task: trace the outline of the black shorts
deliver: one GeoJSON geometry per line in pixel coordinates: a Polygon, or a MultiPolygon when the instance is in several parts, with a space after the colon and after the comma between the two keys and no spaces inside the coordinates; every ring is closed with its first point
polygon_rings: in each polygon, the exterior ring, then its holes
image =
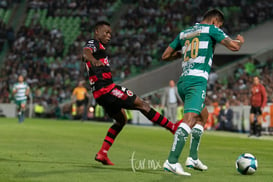
{"type": "Polygon", "coordinates": [[[251,106],[250,112],[251,114],[260,115],[262,114],[261,107],[257,107],[251,106]]]}
{"type": "Polygon", "coordinates": [[[111,91],[106,94],[103,95],[96,99],[96,102],[100,105],[104,107],[106,113],[111,117],[120,112],[122,108],[127,109],[134,109],[134,102],[136,98],[136,96],[133,92],[126,88],[118,85],[116,85],[111,91]]]}
{"type": "Polygon", "coordinates": [[[85,99],[81,100],[77,100],[76,102],[76,106],[79,107],[85,104],[85,99]]]}

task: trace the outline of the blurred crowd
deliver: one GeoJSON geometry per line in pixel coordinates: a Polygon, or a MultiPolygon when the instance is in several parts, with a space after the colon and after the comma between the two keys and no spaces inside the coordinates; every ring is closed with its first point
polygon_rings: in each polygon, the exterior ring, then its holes
{"type": "MultiPolygon", "coordinates": [[[[250,89],[253,82],[253,77],[258,76],[261,82],[265,87],[267,94],[267,99],[268,103],[273,103],[273,57],[269,58],[266,62],[261,62],[254,58],[248,56],[248,60],[244,64],[238,63],[235,70],[232,75],[227,78],[223,79],[222,80],[218,79],[218,75],[213,69],[209,77],[207,88],[207,95],[205,103],[210,106],[218,105],[222,105],[228,101],[230,106],[250,105],[250,96],[251,94],[250,89]]],[[[161,100],[162,94],[161,92],[153,93],[145,98],[148,102],[156,106],[161,104],[161,100]]]]}
{"type": "MultiPolygon", "coordinates": [[[[117,24],[114,29],[112,38],[111,45],[109,46],[111,61],[113,69],[113,73],[115,80],[123,79],[135,74],[143,72],[150,68],[160,64],[161,55],[165,48],[178,32],[187,27],[192,25],[196,22],[200,22],[202,14],[208,9],[212,7],[219,7],[225,14],[226,19],[223,30],[229,34],[234,34],[251,27],[272,17],[273,13],[272,9],[273,5],[272,1],[268,0],[257,1],[229,0],[214,1],[210,0],[179,1],[175,0],[171,1],[163,0],[159,2],[155,0],[140,0],[138,1],[133,1],[120,10],[122,12],[117,24]]],[[[89,33],[92,29],[96,21],[102,19],[110,20],[115,15],[113,9],[115,2],[109,0],[109,4],[113,3],[112,6],[102,5],[105,8],[107,13],[102,13],[101,9],[88,12],[88,8],[86,4],[82,4],[88,15],[87,19],[82,18],[81,27],[82,34],[77,38],[76,42],[77,46],[82,46],[81,42],[88,40],[90,35],[89,33]],[[101,16],[96,16],[97,12],[101,16]]]]}
{"type": "MultiPolygon", "coordinates": [[[[223,0],[219,1],[205,0],[184,1],[176,0],[169,1],[165,0],[130,0],[125,5],[116,0],[103,1],[87,0],[62,0],[58,1],[48,0],[33,0],[27,2],[28,9],[47,9],[47,16],[55,17],[60,16],[81,16],[81,21],[80,25],[81,33],[69,47],[68,53],[64,54],[64,41],[63,32],[56,28],[48,29],[38,22],[32,23],[28,26],[22,25],[16,32],[0,20],[0,49],[3,41],[8,40],[9,50],[0,72],[0,103],[9,103],[12,99],[10,89],[16,81],[19,74],[23,75],[31,88],[34,102],[46,105],[59,105],[70,99],[73,88],[77,85],[78,81],[84,79],[83,68],[80,55],[83,44],[92,37],[92,31],[97,20],[107,20],[114,24],[111,44],[108,49],[114,78],[115,81],[123,79],[135,74],[143,72],[158,64],[163,50],[180,30],[200,21],[202,13],[211,7],[219,7],[225,13],[226,21],[224,29],[228,34],[234,34],[266,20],[273,16],[273,3],[269,0],[254,1],[236,0],[223,0]],[[117,21],[112,17],[118,17],[117,21]]],[[[219,102],[223,97],[231,100],[230,105],[247,104],[248,100],[248,89],[251,83],[251,74],[247,72],[246,65],[239,65],[233,77],[229,78],[223,83],[219,81],[213,72],[212,76],[213,84],[209,85],[209,89],[207,103],[219,102]]],[[[272,99],[272,67],[257,64],[254,59],[248,62],[255,65],[255,73],[261,74],[261,79],[266,86],[271,101],[272,99]]],[[[1,7],[6,9],[12,1],[7,0],[0,3],[1,7]],[[6,1],[7,7],[2,7],[6,1]]],[[[267,61],[272,65],[272,59],[267,61]]]]}
{"type": "Polygon", "coordinates": [[[45,29],[38,24],[29,27],[21,26],[15,35],[15,39],[13,43],[10,47],[10,50],[1,68],[0,102],[7,103],[12,100],[12,96],[10,92],[10,89],[17,80],[18,75],[23,75],[26,81],[29,85],[32,91],[33,103],[42,103],[46,106],[51,105],[57,105],[70,98],[73,87],[83,75],[80,74],[81,68],[81,64],[79,55],[77,52],[71,51],[67,55],[63,56],[63,48],[64,46],[62,33],[55,29],[49,30],[45,29]]]}
{"type": "Polygon", "coordinates": [[[19,3],[22,1],[20,0],[1,0],[0,3],[0,8],[8,9],[9,8],[15,3],[19,3]]]}
{"type": "MultiPolygon", "coordinates": [[[[216,102],[220,104],[227,100],[229,101],[230,105],[234,106],[245,105],[250,105],[250,89],[253,82],[253,76],[258,75],[262,83],[265,87],[267,92],[268,102],[273,102],[273,58],[268,58],[267,62],[260,62],[256,59],[249,57],[245,64],[238,63],[235,70],[233,74],[224,80],[220,81],[219,79],[214,80],[214,84],[208,85],[208,88],[206,104],[211,105],[216,102]]],[[[214,73],[209,76],[212,78],[215,73],[214,73]]]]}
{"type": "Polygon", "coordinates": [[[136,69],[139,71],[144,71],[152,65],[157,64],[161,58],[162,53],[168,44],[172,41],[179,31],[198,22],[200,22],[202,14],[208,9],[212,7],[219,7],[225,14],[225,18],[224,31],[229,34],[234,34],[246,29],[271,17],[272,17],[273,13],[272,9],[273,5],[272,1],[267,0],[259,1],[227,0],[216,1],[208,0],[179,1],[175,0],[171,1],[163,0],[160,1],[156,0],[140,0],[130,6],[126,10],[119,23],[120,30],[117,35],[113,36],[114,40],[113,41],[115,51],[111,60],[119,67],[116,68],[119,73],[125,72],[125,77],[130,75],[136,69]]]}

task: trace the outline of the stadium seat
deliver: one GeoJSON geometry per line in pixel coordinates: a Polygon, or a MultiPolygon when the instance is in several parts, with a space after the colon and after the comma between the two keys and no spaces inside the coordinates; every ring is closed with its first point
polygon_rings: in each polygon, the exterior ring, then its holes
{"type": "Polygon", "coordinates": [[[0,9],[0,19],[3,19],[4,13],[5,10],[1,8],[0,9]]]}
{"type": "Polygon", "coordinates": [[[11,14],[11,10],[9,9],[7,9],[3,18],[3,22],[7,24],[9,20],[11,14]]]}

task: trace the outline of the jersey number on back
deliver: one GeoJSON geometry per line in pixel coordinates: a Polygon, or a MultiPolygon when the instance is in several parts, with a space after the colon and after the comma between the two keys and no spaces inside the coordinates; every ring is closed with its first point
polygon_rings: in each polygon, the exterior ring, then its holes
{"type": "Polygon", "coordinates": [[[190,40],[186,40],[185,44],[184,45],[185,48],[183,53],[184,55],[184,61],[188,61],[191,58],[196,58],[198,55],[199,44],[199,40],[196,36],[194,39],[192,39],[191,43],[190,40]],[[190,57],[186,55],[188,54],[187,53],[189,49],[190,48],[191,48],[190,51],[191,55],[190,53],[190,57]]]}

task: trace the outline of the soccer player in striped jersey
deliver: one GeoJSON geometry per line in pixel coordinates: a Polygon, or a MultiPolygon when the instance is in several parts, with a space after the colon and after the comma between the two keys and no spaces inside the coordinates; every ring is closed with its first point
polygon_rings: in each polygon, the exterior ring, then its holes
{"type": "Polygon", "coordinates": [[[157,124],[165,128],[174,134],[180,122],[173,123],[152,108],[151,108],[149,104],[144,101],[127,88],[113,83],[112,75],[108,58],[106,51],[106,46],[109,42],[111,38],[111,33],[112,31],[109,23],[104,21],[96,22],[94,33],[94,39],[90,39],[86,44],[83,49],[83,55],[82,60],[85,64],[88,75],[88,79],[95,99],[98,104],[102,106],[108,115],[116,121],[113,124],[109,129],[106,135],[100,150],[95,156],[95,160],[100,162],[105,165],[114,165],[110,160],[107,155],[110,148],[114,142],[116,138],[123,128],[127,122],[127,118],[124,109],[134,110],[138,110],[152,122],[157,124]]]}
{"type": "Polygon", "coordinates": [[[203,133],[204,127],[208,117],[208,111],[204,104],[207,82],[213,59],[214,50],[216,43],[220,43],[232,51],[239,51],[245,39],[239,34],[234,41],[220,29],[224,22],[224,15],[219,9],[212,9],[205,13],[201,22],[180,32],[176,38],[171,42],[162,55],[162,60],[173,60],[179,58],[182,60],[182,73],[177,84],[179,94],[184,103],[184,116],[183,121],[179,126],[175,134],[173,144],[168,159],[164,164],[164,169],[171,172],[181,175],[189,175],[191,174],[184,171],[178,160],[189,134],[191,134],[191,143],[189,156],[186,161],[186,166],[190,168],[197,169],[203,171],[209,168],[201,162],[198,157],[198,150],[202,133],[203,133]]]}
{"type": "Polygon", "coordinates": [[[13,93],[15,100],[16,106],[17,104],[18,118],[18,122],[20,123],[24,121],[24,114],[26,106],[27,98],[28,94],[29,96],[30,89],[27,83],[25,82],[24,81],[24,77],[21,75],[19,75],[18,78],[18,82],[14,84],[13,89],[13,93]]]}

